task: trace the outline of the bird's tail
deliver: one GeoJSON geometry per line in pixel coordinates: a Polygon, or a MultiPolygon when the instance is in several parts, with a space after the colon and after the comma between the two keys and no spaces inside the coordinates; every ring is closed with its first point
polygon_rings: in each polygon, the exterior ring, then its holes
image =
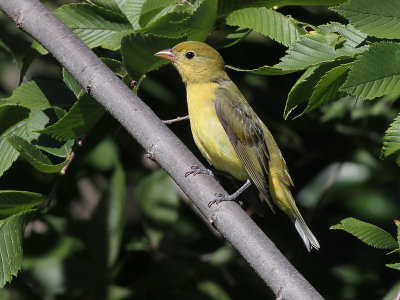
{"type": "Polygon", "coordinates": [[[293,219],[295,227],[302,239],[308,251],[310,252],[312,248],[314,248],[318,250],[320,246],[316,238],[311,231],[300,214],[299,216],[295,215],[293,219]]]}
{"type": "Polygon", "coordinates": [[[319,249],[320,247],[319,243],[305,222],[300,212],[297,207],[289,189],[281,183],[281,187],[288,202],[291,208],[290,211],[290,215],[289,215],[294,223],[295,227],[303,241],[308,251],[310,252],[312,248],[319,249]]]}

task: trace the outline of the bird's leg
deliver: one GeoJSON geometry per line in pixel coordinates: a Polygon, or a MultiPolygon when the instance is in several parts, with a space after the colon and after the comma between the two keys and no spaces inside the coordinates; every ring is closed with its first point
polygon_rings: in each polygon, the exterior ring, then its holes
{"type": "Polygon", "coordinates": [[[192,166],[191,169],[192,170],[185,173],[185,177],[186,177],[193,174],[193,176],[195,176],[199,174],[203,174],[207,175],[214,176],[213,172],[210,170],[209,169],[197,166],[192,166]]]}
{"type": "Polygon", "coordinates": [[[248,178],[246,182],[242,187],[241,187],[234,193],[230,195],[216,194],[215,193],[216,198],[208,203],[208,207],[210,207],[214,204],[218,204],[224,201],[235,201],[241,193],[245,190],[251,185],[251,182],[248,178]]]}
{"type": "Polygon", "coordinates": [[[163,123],[168,125],[174,123],[179,122],[184,120],[188,120],[190,118],[188,114],[187,116],[182,117],[178,117],[174,119],[168,120],[164,120],[162,121],[163,123]]]}

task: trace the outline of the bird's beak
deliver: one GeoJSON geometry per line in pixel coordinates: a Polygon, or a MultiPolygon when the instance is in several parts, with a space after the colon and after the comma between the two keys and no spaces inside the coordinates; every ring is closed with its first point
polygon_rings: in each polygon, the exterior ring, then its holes
{"type": "Polygon", "coordinates": [[[172,51],[172,49],[166,49],[161,51],[160,51],[154,54],[155,56],[166,59],[174,63],[178,62],[177,61],[177,57],[172,51]]]}

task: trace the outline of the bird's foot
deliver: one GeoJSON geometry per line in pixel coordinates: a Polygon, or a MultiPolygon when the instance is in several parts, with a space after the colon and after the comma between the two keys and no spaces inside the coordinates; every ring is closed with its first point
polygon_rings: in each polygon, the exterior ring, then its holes
{"type": "Polygon", "coordinates": [[[225,201],[237,201],[237,199],[241,193],[245,190],[251,185],[251,181],[249,180],[247,180],[245,184],[241,187],[234,193],[230,195],[225,194],[217,193],[214,195],[216,198],[208,203],[208,207],[210,208],[211,206],[215,204],[217,205],[225,201]]]}
{"type": "Polygon", "coordinates": [[[214,176],[213,172],[210,170],[209,169],[197,166],[192,166],[191,169],[192,170],[185,173],[185,177],[191,175],[195,176],[199,174],[203,174],[207,175],[214,176]]]}

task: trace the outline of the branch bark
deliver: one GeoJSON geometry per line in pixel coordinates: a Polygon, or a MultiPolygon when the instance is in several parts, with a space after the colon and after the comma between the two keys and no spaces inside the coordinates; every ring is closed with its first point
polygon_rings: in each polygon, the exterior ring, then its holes
{"type": "Polygon", "coordinates": [[[139,98],[110,70],[101,61],[80,39],[49,10],[37,0],[5,0],[0,2],[0,9],[14,21],[19,28],[25,31],[42,44],[94,99],[104,106],[108,112],[122,124],[126,129],[167,172],[194,203],[207,220],[234,246],[272,290],[278,298],[287,300],[316,299],[323,299],[320,295],[289,262],[243,210],[236,204],[232,202],[226,202],[209,208],[208,203],[215,193],[226,193],[212,176],[191,176],[186,178],[183,174],[194,165],[203,166],[185,146],[139,98]]]}

